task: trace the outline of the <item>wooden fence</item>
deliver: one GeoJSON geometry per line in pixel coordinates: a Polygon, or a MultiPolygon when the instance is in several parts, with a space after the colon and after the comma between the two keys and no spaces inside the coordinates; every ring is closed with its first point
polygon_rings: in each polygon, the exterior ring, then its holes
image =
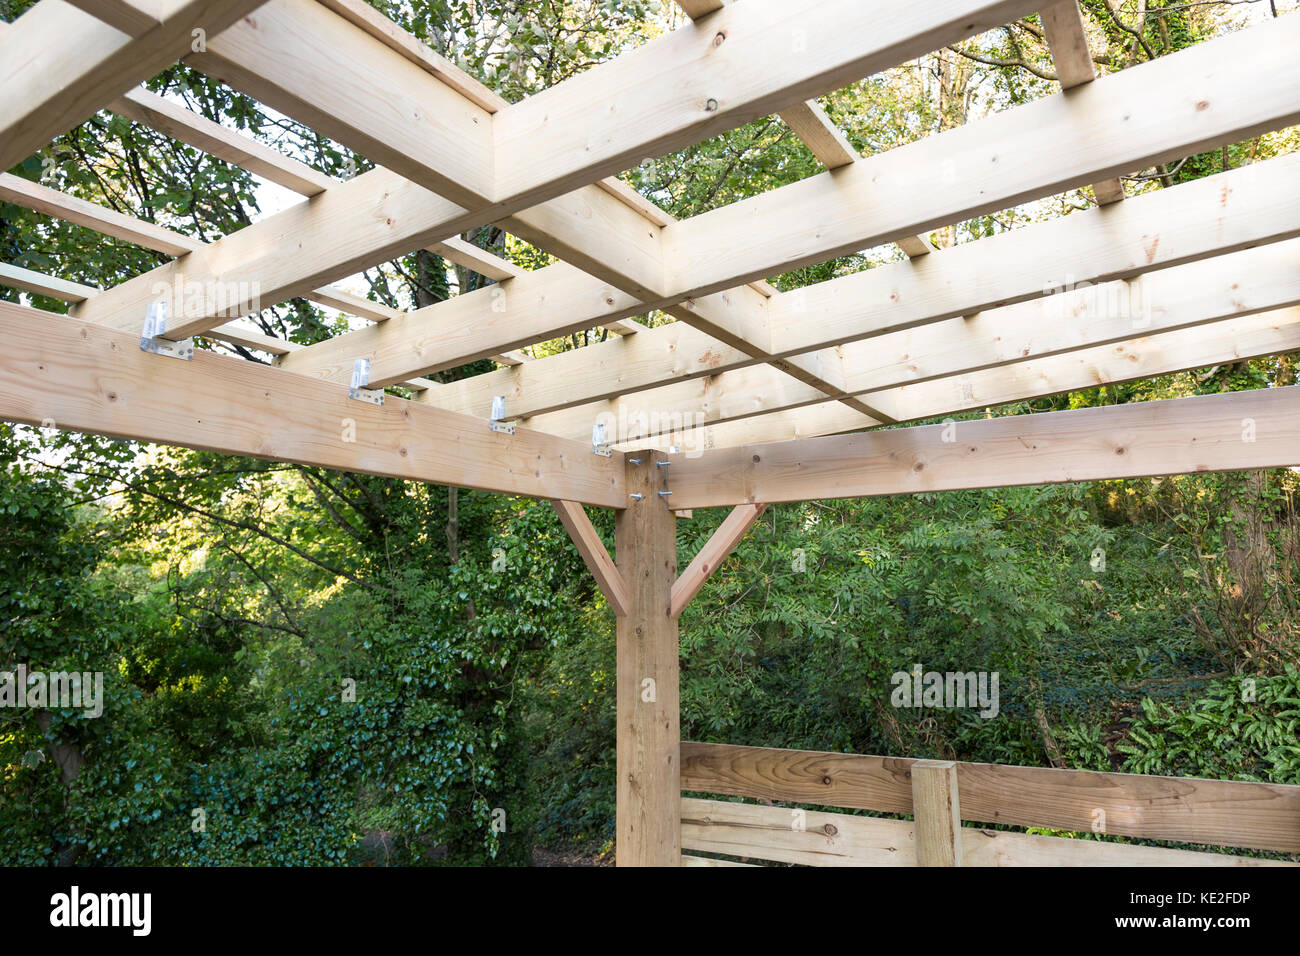
{"type": "MultiPolygon", "coordinates": [[[[1281,851],[1300,856],[1300,786],[813,752],[685,742],[681,743],[681,790],[762,800],[912,815],[914,820],[899,820],[688,797],[682,799],[682,849],[748,859],[821,866],[902,865],[1024,866],[1029,865],[1170,866],[1269,866],[1294,864],[1217,853],[1131,845],[962,826],[963,821],[1043,828],[1157,840],[1281,851]]],[[[684,854],[684,866],[731,866],[743,863],[684,854]]]]}

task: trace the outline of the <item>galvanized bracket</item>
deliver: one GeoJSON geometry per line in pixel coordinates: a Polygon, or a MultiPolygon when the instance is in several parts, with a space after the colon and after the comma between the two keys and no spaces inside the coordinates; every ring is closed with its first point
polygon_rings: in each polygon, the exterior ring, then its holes
{"type": "Polygon", "coordinates": [[[488,424],[490,431],[514,436],[516,429],[516,422],[505,422],[505,396],[493,396],[491,412],[488,424]]]}
{"type": "Polygon", "coordinates": [[[371,359],[367,358],[357,358],[354,362],[349,391],[350,398],[380,406],[384,405],[385,394],[382,389],[371,389],[364,387],[369,384],[371,359]]]}
{"type": "Polygon", "coordinates": [[[140,339],[140,350],[192,362],[195,349],[193,339],[182,342],[165,339],[167,308],[165,300],[151,302],[147,310],[140,339]]]}
{"type": "Polygon", "coordinates": [[[613,457],[610,443],[606,440],[605,427],[603,423],[597,423],[593,425],[592,438],[593,453],[602,457],[609,458],[613,457]]]}

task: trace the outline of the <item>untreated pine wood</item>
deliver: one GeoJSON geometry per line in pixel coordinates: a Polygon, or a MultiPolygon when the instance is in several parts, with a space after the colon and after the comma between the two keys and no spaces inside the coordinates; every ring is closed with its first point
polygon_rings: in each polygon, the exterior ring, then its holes
{"type": "MultiPolygon", "coordinates": [[[[1226,362],[1241,362],[1300,350],[1300,308],[1293,307],[1140,338],[1117,345],[1107,345],[869,394],[872,403],[888,409],[899,422],[926,419],[1095,387],[1098,383],[1115,384],[1207,367],[1226,362]]],[[[691,448],[724,448],[738,445],[785,441],[864,429],[875,422],[837,403],[824,403],[717,424],[673,437],[672,443],[691,448]]],[[[551,428],[543,421],[528,423],[550,433],[565,434],[566,430],[551,428]]],[[[669,443],[655,439],[655,447],[666,448],[669,443]]]]}
{"type": "Polygon", "coordinates": [[[689,603],[763,513],[767,506],[746,504],[736,506],[673,584],[671,591],[671,616],[678,617],[689,603]]]}
{"type": "Polygon", "coordinates": [[[620,572],[608,553],[599,535],[580,504],[571,501],[552,499],[550,503],[617,617],[627,616],[631,607],[629,590],[620,572]]]}
{"type": "Polygon", "coordinates": [[[616,552],[619,570],[629,590],[629,613],[617,619],[616,861],[619,866],[679,866],[681,854],[678,620],[670,614],[670,592],[677,570],[676,520],[659,492],[667,490],[666,469],[656,468],[648,455],[642,455],[639,464],[627,460],[624,485],[632,498],[616,518],[616,552]]]}
{"type": "MultiPolygon", "coordinates": [[[[1105,815],[1105,833],[1115,836],[1300,852],[1300,786],[969,763],[957,763],[962,816],[967,820],[1018,826],[1039,826],[1091,833],[1101,809],[1105,815]]],[[[682,791],[906,814],[914,812],[910,770],[914,759],[682,742],[682,791]]]]}
{"type": "Polygon", "coordinates": [[[950,867],[963,865],[961,816],[956,765],[953,761],[917,760],[911,766],[913,808],[917,864],[924,867],[950,867]]]}
{"type": "Polygon", "coordinates": [[[156,7],[99,0],[96,5],[105,10],[112,5],[125,12],[119,25],[134,21],[139,33],[131,36],[62,0],[41,0],[0,34],[0,171],[9,169],[58,136],[90,117],[107,102],[192,52],[192,29],[203,29],[212,37],[258,6],[261,0],[159,0],[156,7]],[[151,27],[147,21],[156,15],[159,24],[151,27]]]}
{"type": "MultiPolygon", "coordinates": [[[[1065,290],[1057,294],[843,345],[844,389],[897,421],[927,417],[910,409],[932,407],[934,398],[962,396],[967,392],[955,378],[1002,366],[1015,366],[1057,355],[1081,353],[1115,342],[1129,341],[1300,303],[1300,242],[1297,238],[1150,273],[1135,282],[1123,280],[1065,290]],[[935,390],[920,386],[945,379],[935,390]]],[[[660,387],[595,405],[582,406],[530,419],[531,428],[581,438],[598,419],[620,423],[612,442],[629,442],[646,436],[651,423],[630,412],[637,408],[656,408],[661,419],[679,420],[693,427],[758,415],[825,401],[819,391],[759,365],[660,387]]],[[[696,448],[714,447],[697,434],[690,440],[674,436],[673,443],[696,448]]],[[[1038,393],[1048,380],[1033,381],[1029,390],[1038,393]]],[[[999,389],[1011,402],[1025,396],[999,389]]],[[[1213,331],[1206,331],[1206,345],[1217,337],[1213,331]]]]}
{"type": "MultiPolygon", "coordinates": [[[[1060,0],[1040,10],[1040,19],[1063,91],[1092,81],[1096,75],[1088,43],[1081,9],[1075,0],[1060,0]]],[[[1092,184],[1097,203],[1104,206],[1126,198],[1120,178],[1112,178],[1092,184]]]]}
{"type": "Polygon", "coordinates": [[[198,350],[190,362],[140,351],[138,332],[131,334],[10,303],[0,303],[0,341],[4,342],[5,360],[0,366],[0,418],[32,425],[51,420],[60,428],[248,456],[545,498],[559,494],[570,500],[607,507],[624,507],[623,471],[582,444],[519,429],[513,436],[492,432],[485,421],[389,396],[382,407],[350,399],[345,388],[243,360],[198,350]]]}
{"type": "MultiPolygon", "coordinates": [[[[1127,277],[1297,235],[1300,230],[1300,155],[1270,160],[1134,198],[1104,210],[1090,210],[961,245],[910,262],[894,263],[799,289],[768,300],[768,348],[775,355],[819,349],[967,315],[1047,294],[1050,289],[1127,277]]],[[[491,372],[455,383],[440,396],[449,408],[465,411],[486,407],[492,395],[509,392],[520,415],[541,414],[672,381],[717,374],[750,362],[743,352],[711,345],[704,336],[685,341],[679,328],[666,326],[647,330],[635,344],[603,343],[542,359],[520,374],[491,372]]]]}
{"type": "Polygon", "coordinates": [[[674,505],[685,508],[881,495],[1186,474],[1194,472],[1284,467],[1300,464],[1300,385],[1276,388],[974,421],[966,421],[707,451],[697,457],[673,456],[674,505]]]}
{"type": "MultiPolygon", "coordinates": [[[[908,821],[693,798],[682,798],[683,849],[798,865],[840,867],[873,866],[917,867],[919,844],[914,823],[908,821]]],[[[1181,850],[963,827],[963,867],[1068,866],[1092,866],[1293,867],[1297,864],[1217,853],[1181,850]]],[[[716,866],[755,865],[731,860],[691,856],[683,856],[683,866],[716,866]]]]}

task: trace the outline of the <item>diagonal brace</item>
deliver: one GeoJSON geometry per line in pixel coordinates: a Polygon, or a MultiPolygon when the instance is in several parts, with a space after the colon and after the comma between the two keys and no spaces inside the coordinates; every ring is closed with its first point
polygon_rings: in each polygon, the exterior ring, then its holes
{"type": "Polygon", "coordinates": [[[766,504],[739,504],[717,529],[685,570],[677,579],[671,590],[670,615],[677,618],[766,509],[766,504]]]}
{"type": "Polygon", "coordinates": [[[631,601],[627,585],[580,503],[553,498],[550,502],[605,597],[617,616],[627,616],[631,601]]]}

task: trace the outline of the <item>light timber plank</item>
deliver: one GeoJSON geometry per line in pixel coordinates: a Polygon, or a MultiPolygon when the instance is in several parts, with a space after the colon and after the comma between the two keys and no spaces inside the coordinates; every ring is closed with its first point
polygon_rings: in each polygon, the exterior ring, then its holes
{"type": "Polygon", "coordinates": [[[157,10],[161,23],[134,38],[62,0],[41,0],[0,33],[0,170],[10,169],[50,141],[90,117],[108,101],[161,71],[191,51],[193,29],[202,28],[212,37],[259,5],[260,0],[159,0],[157,10]]]}
{"type": "MultiPolygon", "coordinates": [[[[796,290],[767,301],[771,332],[764,346],[776,356],[825,348],[1038,297],[1066,285],[1114,280],[1300,234],[1300,159],[1300,155],[1271,160],[1138,197],[1104,210],[1090,210],[965,244],[912,261],[891,264],[796,290]]],[[[498,372],[467,379],[442,396],[450,408],[477,408],[492,395],[511,390],[522,415],[540,414],[662,384],[671,380],[721,372],[749,362],[746,354],[710,349],[702,339],[698,352],[712,361],[691,365],[666,339],[677,332],[665,327],[647,330],[635,354],[607,342],[541,360],[525,379],[498,372]]]]}
{"type": "Polygon", "coordinates": [[[675,617],[680,615],[714,572],[732,551],[765,510],[766,505],[740,505],[735,507],[672,585],[670,614],[675,617]]]}
{"type": "Polygon", "coordinates": [[[427,248],[445,259],[495,281],[499,281],[521,275],[527,271],[509,261],[456,236],[431,245],[427,248]]]}
{"type": "Polygon", "coordinates": [[[0,263],[0,285],[69,302],[77,302],[82,301],[98,293],[99,289],[49,276],[7,263],[0,263]]]}
{"type": "Polygon", "coordinates": [[[336,184],[333,179],[305,164],[283,155],[248,136],[226,128],[180,105],[142,89],[134,89],[108,105],[113,112],[156,130],[307,197],[315,195],[336,184]]]}
{"type": "Polygon", "coordinates": [[[682,857],[682,866],[687,867],[745,867],[754,865],[734,861],[730,861],[684,854],[682,857]]]}
{"type": "Polygon", "coordinates": [[[206,52],[188,58],[198,68],[294,117],[384,166],[464,206],[491,206],[494,190],[492,132],[492,115],[372,34],[314,0],[268,0],[255,16],[233,26],[209,42],[206,52]],[[377,79],[385,95],[374,96],[377,79]]]}
{"type": "Polygon", "coordinates": [[[204,246],[202,242],[161,226],[128,216],[8,173],[0,173],[0,199],[57,218],[73,222],[119,239],[174,256],[181,256],[204,246]]]}
{"type": "MultiPolygon", "coordinates": [[[[1081,10],[1075,0],[1061,0],[1040,11],[1040,18],[1063,91],[1093,81],[1096,75],[1088,44],[1081,10]]],[[[1093,184],[1094,195],[1099,206],[1121,201],[1125,196],[1121,179],[1111,178],[1093,184]]]]}
{"type": "MultiPolygon", "coordinates": [[[[1092,832],[1095,808],[1104,810],[1108,835],[1277,850],[1292,853],[1300,851],[1300,786],[1025,767],[958,762],[962,814],[965,820],[1092,832]]],[[[913,759],[733,746],[682,741],[682,790],[909,815],[913,810],[909,772],[913,759]]]]}
{"type": "MultiPolygon", "coordinates": [[[[694,798],[682,798],[683,848],[778,862],[816,866],[917,866],[917,842],[912,822],[805,810],[800,817],[791,809],[694,798]]],[[[1295,864],[1222,854],[1053,837],[963,827],[963,866],[1112,866],[1275,867],[1295,864]]],[[[718,860],[687,864],[685,855],[683,865],[750,865],[718,860]]]]}
{"type": "Polygon", "coordinates": [[[708,451],[697,457],[673,456],[675,506],[712,507],[749,502],[772,502],[1171,475],[1194,472],[1286,467],[1300,463],[1300,385],[1244,392],[945,424],[708,451]]]}
{"type": "Polygon", "coordinates": [[[842,132],[834,125],[821,107],[814,100],[792,106],[780,112],[780,117],[828,170],[836,169],[854,162],[859,156],[842,132]]]}
{"type": "MultiPolygon", "coordinates": [[[[873,393],[869,400],[890,410],[899,421],[909,421],[986,408],[1114,383],[1119,383],[1300,350],[1300,310],[1294,307],[1108,345],[873,393]]],[[[769,413],[673,435],[672,443],[688,449],[719,448],[745,444],[784,441],[870,428],[876,423],[838,403],[825,402],[788,411],[769,413]]],[[[561,434],[542,423],[535,423],[540,430],[561,434]]],[[[666,447],[667,442],[656,439],[654,447],[666,447]]]]}
{"type": "Polygon", "coordinates": [[[550,503],[615,614],[620,617],[627,616],[631,608],[630,595],[627,585],[581,505],[571,501],[552,499],[550,503]]]}
{"type": "Polygon", "coordinates": [[[914,828],[917,865],[925,867],[950,867],[963,865],[962,829],[956,764],[952,761],[918,760],[911,765],[914,828]]]}
{"type": "Polygon", "coordinates": [[[72,5],[106,23],[131,37],[138,37],[161,24],[163,5],[159,0],[71,0],[72,5]]]}
{"type": "Polygon", "coordinates": [[[0,370],[0,418],[33,425],[51,418],[59,428],[256,457],[546,498],[551,493],[606,508],[626,505],[622,469],[591,453],[589,447],[520,429],[512,437],[490,431],[485,421],[390,397],[382,407],[349,399],[344,388],[256,363],[198,350],[190,363],[140,351],[138,336],[8,303],[0,303],[0,334],[7,358],[0,370]]]}
{"type": "Polygon", "coordinates": [[[670,590],[677,573],[676,520],[658,491],[667,489],[666,469],[657,468],[644,455],[640,465],[626,462],[626,492],[640,496],[616,515],[616,551],[619,571],[627,585],[630,597],[628,614],[617,618],[616,861],[619,866],[679,866],[681,861],[679,649],[677,620],[669,614],[670,590]]]}
{"type": "Polygon", "coordinates": [[[941,0],[921,6],[901,0],[884,0],[864,6],[859,0],[747,0],[713,13],[705,23],[680,28],[494,114],[499,196],[543,201],[558,173],[571,190],[635,165],[648,156],[661,155],[830,91],[944,45],[1000,25],[1031,11],[1034,4],[988,0],[941,0]],[[799,46],[794,40],[798,28],[818,40],[799,46]]]}
{"type": "Polygon", "coordinates": [[[749,279],[766,276],[982,214],[1164,160],[1295,124],[1300,118],[1300,103],[1285,93],[1300,85],[1300,60],[1289,54],[1300,42],[1300,23],[1281,18],[1088,83],[1064,94],[1046,97],[955,129],[662,228],[671,295],[707,295],[749,279]],[[1226,62],[1250,62],[1289,85],[1262,91],[1248,72],[1223,72],[1226,62]]]}
{"type": "MultiPolygon", "coordinates": [[[[1292,239],[1146,274],[1138,281],[1118,280],[1102,284],[1085,283],[1048,296],[848,344],[841,348],[844,372],[840,385],[846,393],[858,395],[897,422],[919,417],[908,413],[888,390],[1088,349],[1300,303],[1300,239],[1292,239]]],[[[656,422],[669,421],[688,432],[731,420],[823,403],[821,391],[761,366],[751,366],[529,418],[530,427],[579,439],[589,432],[593,422],[602,421],[615,444],[649,436],[656,422]],[[658,412],[654,421],[638,412],[647,408],[658,412]]],[[[697,448],[717,446],[701,443],[702,430],[688,444],[697,448]]]]}

